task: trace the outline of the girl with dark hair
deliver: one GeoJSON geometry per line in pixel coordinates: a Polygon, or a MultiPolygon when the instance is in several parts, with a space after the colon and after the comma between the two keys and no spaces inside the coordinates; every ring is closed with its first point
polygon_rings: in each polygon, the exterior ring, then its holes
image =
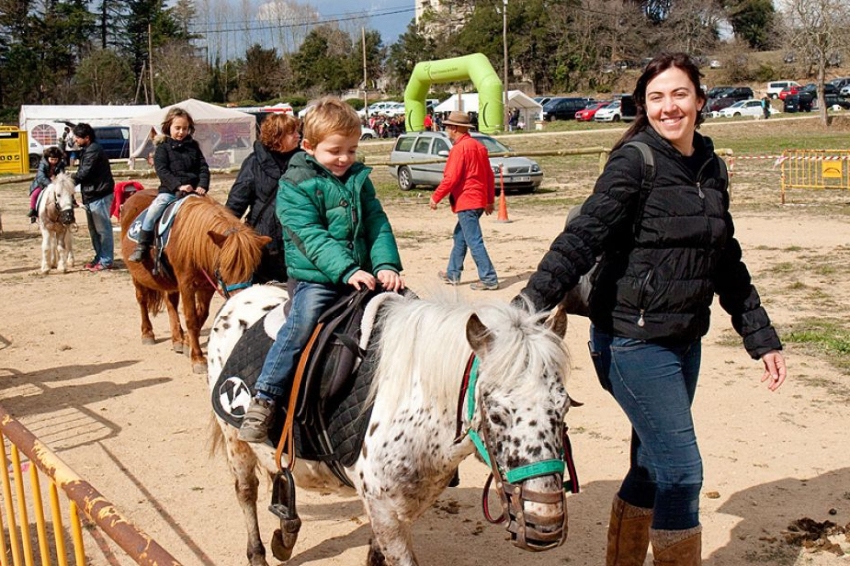
{"type": "Polygon", "coordinates": [[[240,218],[247,213],[246,221],[258,234],[271,237],[272,241],[264,247],[261,262],[254,275],[254,283],[282,282],[287,280],[282,231],[275,207],[280,179],[286,171],[292,157],[300,151],[299,119],[291,114],[272,114],[261,123],[260,138],[254,144],[254,151],[243,162],[239,173],[229,193],[225,206],[240,218]]]}
{"type": "Polygon", "coordinates": [[[651,542],[656,565],[685,566],[701,564],[701,530],[698,507],[703,471],[691,410],[697,384],[701,353],[701,337],[708,333],[711,301],[716,292],[751,357],[763,361],[763,378],[774,392],[787,378],[782,346],[741,259],[741,248],[734,236],[724,164],[715,154],[711,140],[697,133],[705,98],[700,86],[700,70],[685,53],[660,54],[647,65],[634,90],[637,119],[614,147],[610,159],[579,214],[554,241],[521,294],[537,309],[552,309],[602,255],[590,296],[591,354],[599,380],[624,411],[632,426],[630,467],[613,502],[608,533],[607,565],[642,566],[651,542]],[[650,191],[641,187],[646,169],[642,152],[627,141],[646,143],[656,163],[650,191]]]}
{"type": "Polygon", "coordinates": [[[97,142],[93,128],[86,122],[74,126],[72,131],[77,145],[80,149],[79,166],[73,177],[74,182],[80,185],[83,204],[86,213],[89,232],[95,254],[94,259],[85,265],[86,269],[95,272],[112,269],[114,256],[114,241],[110,216],[114,195],[114,182],[109,161],[102,147],[97,142]]]}
{"type": "Polygon", "coordinates": [[[35,223],[38,215],[37,208],[38,198],[44,188],[46,188],[58,174],[65,172],[65,165],[63,159],[63,152],[57,147],[50,147],[45,149],[43,156],[40,161],[35,178],[30,187],[30,210],[28,214],[30,218],[31,223],[35,223]]]}
{"type": "Polygon", "coordinates": [[[205,195],[208,189],[210,180],[209,168],[198,143],[192,138],[195,128],[194,120],[188,112],[178,107],[173,107],[168,112],[161,126],[164,137],[156,139],[158,143],[154,156],[154,166],[161,183],[157,196],[146,211],[135,251],[128,257],[128,261],[139,262],[148,256],[153,240],[153,230],[163,211],[169,204],[190,193],[205,195]]]}

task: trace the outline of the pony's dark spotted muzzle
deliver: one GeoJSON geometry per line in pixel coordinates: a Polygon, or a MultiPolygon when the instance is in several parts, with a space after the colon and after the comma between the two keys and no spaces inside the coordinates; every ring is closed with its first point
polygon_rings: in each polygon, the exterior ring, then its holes
{"type": "Polygon", "coordinates": [[[75,218],[73,208],[68,210],[61,210],[59,215],[59,219],[60,223],[67,226],[75,223],[75,218]]]}

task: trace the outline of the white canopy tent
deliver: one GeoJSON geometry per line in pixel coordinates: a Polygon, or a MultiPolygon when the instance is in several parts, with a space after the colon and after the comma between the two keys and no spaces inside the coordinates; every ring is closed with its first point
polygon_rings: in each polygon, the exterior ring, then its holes
{"type": "MultiPolygon", "coordinates": [[[[542,106],[521,91],[512,90],[508,92],[507,109],[518,109],[520,113],[519,117],[519,121],[526,124],[526,128],[536,120],[542,110],[542,106]]],[[[450,97],[435,107],[434,112],[449,112],[458,110],[465,112],[478,112],[478,93],[464,93],[459,95],[455,94],[450,97]]]]}
{"type": "Polygon", "coordinates": [[[256,118],[251,114],[217,106],[194,99],[187,100],[129,120],[131,168],[135,167],[135,158],[145,158],[149,152],[153,150],[153,136],[161,133],[161,125],[170,108],[179,107],[187,111],[192,117],[195,123],[194,139],[198,142],[210,168],[226,168],[238,166],[253,149],[253,143],[256,138],[256,118]]]}
{"type": "Polygon", "coordinates": [[[133,117],[159,110],[159,105],[22,105],[19,114],[19,126],[21,130],[26,130],[30,140],[38,142],[45,147],[57,144],[65,127],[69,124],[87,123],[94,127],[104,126],[127,125],[128,120],[133,117]]]}

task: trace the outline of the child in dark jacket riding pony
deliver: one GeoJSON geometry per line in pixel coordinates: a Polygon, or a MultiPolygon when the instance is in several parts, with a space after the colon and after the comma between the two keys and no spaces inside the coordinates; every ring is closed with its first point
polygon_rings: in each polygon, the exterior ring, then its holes
{"type": "Polygon", "coordinates": [[[65,172],[65,166],[62,151],[57,147],[50,147],[44,150],[44,154],[39,164],[36,176],[30,187],[30,210],[28,214],[32,224],[36,222],[38,214],[37,209],[38,198],[44,188],[46,188],[59,173],[65,172]]]}
{"type": "Polygon", "coordinates": [[[155,225],[164,210],[169,204],[190,193],[205,195],[208,189],[210,180],[209,168],[198,144],[192,137],[195,129],[195,124],[190,114],[181,108],[175,106],[167,114],[162,124],[162,130],[165,134],[164,139],[159,140],[154,156],[154,166],[161,185],[157,196],[147,210],[136,248],[128,260],[139,263],[148,255],[153,239],[155,225]]]}

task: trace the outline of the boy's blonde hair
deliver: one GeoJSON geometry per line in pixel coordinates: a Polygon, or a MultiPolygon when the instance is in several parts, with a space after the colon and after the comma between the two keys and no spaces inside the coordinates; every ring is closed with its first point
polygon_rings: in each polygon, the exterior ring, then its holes
{"type": "Polygon", "coordinates": [[[314,148],[326,138],[335,134],[346,136],[355,135],[360,136],[361,128],[361,122],[355,110],[348,104],[333,96],[320,98],[303,118],[303,138],[314,148]]]}

